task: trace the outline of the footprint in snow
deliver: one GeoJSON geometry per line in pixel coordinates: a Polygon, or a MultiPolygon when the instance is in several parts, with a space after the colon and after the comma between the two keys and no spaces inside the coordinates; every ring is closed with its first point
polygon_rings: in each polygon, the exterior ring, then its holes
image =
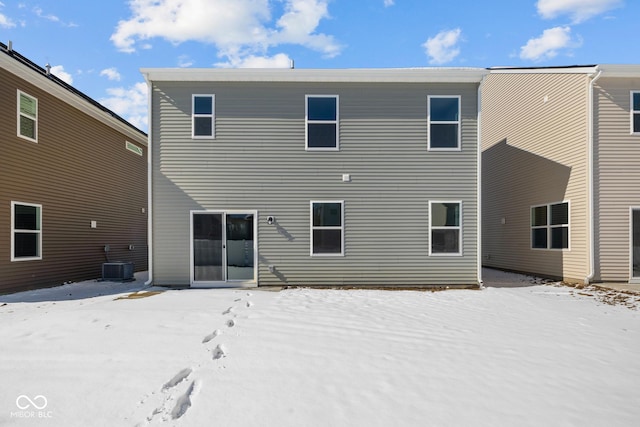
{"type": "Polygon", "coordinates": [[[253,306],[253,303],[251,301],[247,301],[246,303],[246,307],[249,308],[253,306]]]}
{"type": "Polygon", "coordinates": [[[213,360],[217,360],[222,358],[226,356],[226,351],[225,347],[221,344],[218,344],[214,350],[213,349],[212,356],[213,360]]]}
{"type": "Polygon", "coordinates": [[[231,319],[229,319],[226,323],[227,326],[231,328],[232,327],[234,327],[236,323],[235,320],[231,319]]]}
{"type": "Polygon", "coordinates": [[[175,420],[183,416],[186,412],[192,405],[192,398],[196,395],[199,390],[200,386],[200,382],[196,380],[192,382],[186,392],[178,398],[174,407],[171,413],[171,418],[175,420]]]}
{"type": "Polygon", "coordinates": [[[163,385],[162,390],[164,391],[174,387],[189,377],[189,375],[193,372],[192,368],[186,368],[184,369],[183,369],[179,372],[171,379],[166,383],[163,385]]]}
{"type": "Polygon", "coordinates": [[[221,330],[217,329],[208,335],[203,338],[202,343],[207,343],[212,340],[216,337],[221,334],[221,330]]]}
{"type": "Polygon", "coordinates": [[[230,314],[232,312],[233,308],[234,307],[229,307],[228,309],[221,313],[224,315],[230,314]]]}

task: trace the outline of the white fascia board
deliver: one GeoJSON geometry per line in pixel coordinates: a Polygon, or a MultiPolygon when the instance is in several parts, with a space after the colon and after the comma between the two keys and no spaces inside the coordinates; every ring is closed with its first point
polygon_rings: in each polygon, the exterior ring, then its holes
{"type": "Polygon", "coordinates": [[[640,78],[640,65],[636,64],[602,64],[598,66],[598,70],[602,70],[602,77],[633,78],[640,78]]]}
{"type": "Polygon", "coordinates": [[[493,67],[489,69],[489,74],[592,74],[596,72],[597,66],[586,66],[584,67],[560,67],[538,68],[527,68],[505,67],[493,67]]]}
{"type": "Polygon", "coordinates": [[[20,78],[44,90],[55,97],[110,127],[124,134],[133,141],[148,146],[147,137],[128,126],[124,123],[77,95],[61,86],[35,71],[30,69],[4,54],[0,54],[0,66],[20,78]]]}
{"type": "Polygon", "coordinates": [[[230,69],[210,68],[206,69],[178,68],[144,68],[140,70],[147,82],[158,81],[187,82],[320,82],[339,82],[356,83],[360,82],[419,83],[444,82],[453,83],[479,83],[484,75],[489,74],[485,68],[446,68],[353,69],[230,69]]]}

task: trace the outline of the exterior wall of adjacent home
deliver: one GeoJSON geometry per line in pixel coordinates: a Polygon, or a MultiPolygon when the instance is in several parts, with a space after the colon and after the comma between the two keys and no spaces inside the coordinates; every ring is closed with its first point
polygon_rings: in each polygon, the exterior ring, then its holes
{"type": "Polygon", "coordinates": [[[610,78],[605,71],[600,79],[596,81],[594,89],[594,109],[597,113],[594,122],[595,193],[596,197],[596,280],[605,281],[628,281],[630,277],[630,207],[640,208],[640,135],[631,133],[631,91],[640,91],[640,74],[635,78],[610,78]]]}
{"type": "Polygon", "coordinates": [[[142,132],[133,132],[136,139],[93,118],[87,112],[94,108],[87,102],[83,112],[51,94],[57,87],[46,77],[20,65],[30,77],[24,78],[8,71],[3,65],[16,66],[15,61],[1,53],[3,62],[0,68],[0,121],[0,237],[0,292],[6,292],[57,285],[67,282],[101,277],[101,265],[106,260],[104,246],[110,245],[110,261],[134,261],[136,270],[145,270],[147,266],[147,179],[146,138],[142,132]],[[41,259],[12,261],[12,202],[41,205],[41,232],[42,236],[41,259]],[[37,99],[37,143],[18,136],[17,125],[17,90],[37,99]],[[142,156],[125,149],[126,140],[145,152],[142,156]],[[91,228],[91,221],[96,221],[96,228],[91,228]]]}
{"type": "Polygon", "coordinates": [[[426,83],[178,82],[151,80],[153,279],[157,285],[184,285],[190,283],[190,212],[194,210],[257,210],[258,250],[258,285],[426,285],[430,284],[477,285],[478,230],[477,175],[477,83],[426,83]],[[462,150],[443,152],[427,151],[427,95],[460,95],[462,115],[462,150]],[[305,151],[305,95],[339,95],[339,151],[305,151]],[[344,256],[310,256],[310,200],[344,200],[344,256]],[[462,256],[429,256],[429,201],[462,201],[462,256]],[[195,140],[191,138],[191,103],[193,94],[215,94],[215,140],[195,140]],[[274,216],[275,224],[267,224],[267,216],[274,216]],[[343,174],[350,174],[350,182],[343,182],[343,174]]]}
{"type": "Polygon", "coordinates": [[[586,72],[544,72],[510,70],[509,72],[492,72],[486,79],[482,92],[482,233],[483,237],[482,260],[484,266],[529,273],[573,281],[583,281],[588,274],[589,265],[588,204],[588,94],[590,78],[586,72]],[[569,201],[569,249],[532,249],[531,206],[552,204],[569,201]]]}

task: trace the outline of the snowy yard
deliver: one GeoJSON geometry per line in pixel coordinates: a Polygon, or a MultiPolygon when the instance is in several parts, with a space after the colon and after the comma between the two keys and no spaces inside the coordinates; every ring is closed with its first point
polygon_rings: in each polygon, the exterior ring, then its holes
{"type": "Polygon", "coordinates": [[[168,290],[157,293],[130,293],[141,288],[141,282],[120,284],[88,282],[0,297],[0,426],[133,426],[137,425],[226,426],[640,426],[640,295],[616,299],[602,291],[537,283],[521,276],[491,272],[486,290],[406,291],[290,289],[279,292],[259,290],[168,290]]]}

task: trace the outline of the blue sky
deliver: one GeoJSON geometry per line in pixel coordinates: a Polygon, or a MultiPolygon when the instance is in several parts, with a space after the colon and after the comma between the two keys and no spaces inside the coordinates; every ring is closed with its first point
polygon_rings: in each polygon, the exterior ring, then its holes
{"type": "Polygon", "coordinates": [[[98,1],[74,0],[39,1],[25,0],[0,0],[0,41],[6,44],[11,40],[15,50],[43,67],[49,62],[53,73],[132,122],[143,130],[147,129],[146,85],[138,69],[149,67],[287,67],[293,59],[297,68],[334,68],[544,66],[609,63],[637,63],[640,57],[640,46],[637,42],[640,1],[632,0],[256,0],[115,0],[98,1]]]}

